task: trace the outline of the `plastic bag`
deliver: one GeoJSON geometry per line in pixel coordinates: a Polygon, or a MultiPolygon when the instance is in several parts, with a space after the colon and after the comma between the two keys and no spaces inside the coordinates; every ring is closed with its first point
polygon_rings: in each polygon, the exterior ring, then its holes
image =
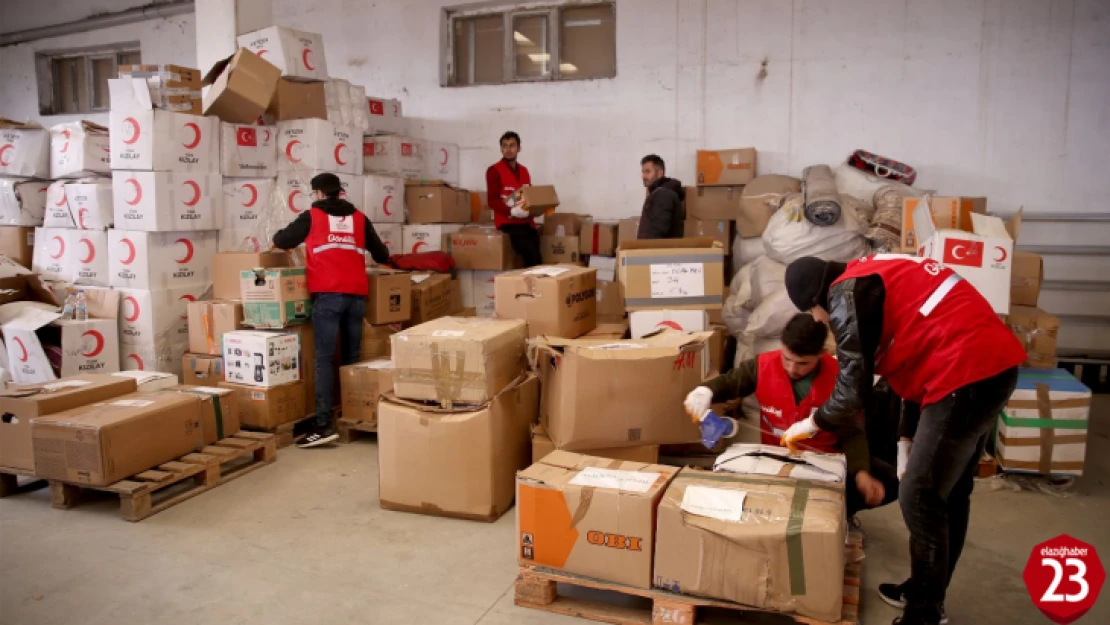
{"type": "Polygon", "coordinates": [[[866,254],[869,248],[866,240],[862,233],[863,227],[856,212],[850,207],[842,207],[842,217],[836,224],[829,226],[817,226],[805,219],[801,194],[788,196],[780,210],[774,214],[763,235],[764,246],[768,257],[785,265],[804,256],[815,256],[825,260],[845,262],[866,254]]]}
{"type": "Polygon", "coordinates": [[[791,318],[799,312],[790,299],[785,289],[781,289],[764,298],[757,308],[749,316],[745,334],[757,339],[766,338],[778,338],[791,318]]]}
{"type": "Polygon", "coordinates": [[[750,237],[744,238],[738,234],[734,237],[732,249],[732,271],[734,276],[738,272],[742,266],[752,262],[765,254],[764,246],[762,237],[750,237]]]}
{"type": "Polygon", "coordinates": [[[722,308],[721,316],[730,334],[738,336],[743,332],[746,326],[750,311],[747,307],[751,297],[750,266],[745,266],[735,275],[730,286],[730,292],[722,308]]]}
{"type": "Polygon", "coordinates": [[[785,288],[785,276],[786,266],[765,256],[757,259],[749,266],[750,295],[747,308],[753,311],[763,303],[772,294],[785,288]]]}

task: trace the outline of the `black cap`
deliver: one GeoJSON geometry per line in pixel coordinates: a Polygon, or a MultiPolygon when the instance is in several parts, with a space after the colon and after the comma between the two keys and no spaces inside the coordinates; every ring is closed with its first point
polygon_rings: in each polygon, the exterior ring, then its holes
{"type": "Polygon", "coordinates": [[[821,260],[817,257],[807,256],[795,260],[787,267],[785,275],[785,286],[789,297],[794,305],[801,311],[808,311],[815,306],[828,307],[827,303],[828,293],[832,283],[846,270],[845,264],[821,260]]]}
{"type": "Polygon", "coordinates": [[[312,191],[320,191],[329,196],[337,196],[342,190],[342,185],[340,179],[334,173],[322,173],[313,177],[310,182],[312,191]]]}

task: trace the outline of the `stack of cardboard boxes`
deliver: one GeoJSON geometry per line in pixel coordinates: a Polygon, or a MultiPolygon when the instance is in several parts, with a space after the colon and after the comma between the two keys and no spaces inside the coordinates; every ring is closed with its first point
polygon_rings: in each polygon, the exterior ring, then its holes
{"type": "Polygon", "coordinates": [[[37,124],[20,122],[0,118],[0,143],[3,147],[3,156],[0,160],[0,252],[25,267],[31,267],[34,244],[34,228],[42,226],[51,169],[50,162],[50,133],[37,124]]]}

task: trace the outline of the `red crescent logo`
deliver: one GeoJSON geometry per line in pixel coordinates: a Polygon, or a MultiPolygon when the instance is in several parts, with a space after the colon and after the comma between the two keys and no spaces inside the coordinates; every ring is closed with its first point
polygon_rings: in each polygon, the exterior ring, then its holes
{"type": "Polygon", "coordinates": [[[126,238],[121,239],[121,243],[128,249],[128,253],[126,257],[121,260],[122,264],[127,265],[131,264],[135,260],[136,254],[136,250],[134,245],[132,241],[126,238]]]}
{"type": "Polygon", "coordinates": [[[64,142],[62,147],[59,151],[59,153],[66,153],[68,150],[70,137],[71,135],[68,129],[62,129],[61,134],[64,138],[65,142],[64,142]]]}
{"type": "Polygon", "coordinates": [[[448,161],[449,155],[446,149],[444,148],[440,148],[440,150],[443,155],[443,159],[441,163],[439,164],[442,166],[446,166],[448,161]]]}
{"type": "Polygon", "coordinates": [[[60,259],[64,255],[65,249],[65,243],[63,239],[59,236],[55,236],[50,240],[59,242],[58,254],[50,254],[50,257],[54,259],[60,259]]]}
{"type": "Polygon", "coordinates": [[[393,216],[389,208],[389,204],[393,197],[392,195],[387,195],[383,202],[382,208],[384,214],[388,216],[393,216]]]}
{"type": "Polygon", "coordinates": [[[140,127],[136,119],[132,117],[128,117],[123,120],[126,132],[128,126],[130,129],[130,136],[123,138],[124,143],[130,145],[135,143],[140,138],[140,127]]]}
{"type": "Polygon", "coordinates": [[[105,343],[103,335],[99,332],[94,330],[90,330],[83,333],[81,337],[92,337],[95,342],[95,348],[88,352],[82,352],[83,356],[91,358],[100,354],[104,347],[105,343]]]}
{"type": "Polygon", "coordinates": [[[95,257],[95,250],[90,240],[86,238],[79,239],[79,243],[83,243],[87,248],[88,253],[86,258],[79,259],[82,264],[87,264],[93,261],[95,257]]]}
{"type": "Polygon", "coordinates": [[[130,178],[125,180],[125,184],[131,184],[134,190],[134,197],[129,200],[124,200],[130,205],[136,205],[142,200],[142,189],[140,184],[135,178],[130,178]]]}
{"type": "Polygon", "coordinates": [[[201,194],[198,183],[191,180],[184,181],[184,185],[192,188],[194,194],[192,199],[184,202],[184,205],[191,207],[196,205],[199,201],[201,194]]]}
{"type": "Polygon", "coordinates": [[[260,243],[257,237],[251,236],[247,240],[251,242],[254,252],[259,252],[261,248],[260,243]]]}
{"type": "MultiPolygon", "coordinates": [[[[196,297],[188,294],[179,297],[179,301],[183,300],[187,303],[196,301],[196,297]]],[[[187,319],[187,314],[183,314],[180,318],[184,320],[187,319]]]]}
{"type": "Polygon", "coordinates": [[[129,322],[133,322],[137,321],[140,315],[140,309],[139,305],[137,301],[134,297],[130,296],[124,297],[124,302],[127,303],[129,302],[132,306],[133,310],[133,314],[129,316],[125,314],[125,320],[129,322]]]}
{"type": "Polygon", "coordinates": [[[676,322],[669,320],[665,320],[657,323],[656,327],[665,327],[680,331],[684,331],[684,328],[676,322]]]}
{"type": "Polygon", "coordinates": [[[182,243],[186,248],[186,254],[183,258],[175,261],[180,264],[184,264],[190,262],[193,256],[194,252],[193,243],[189,240],[185,238],[181,238],[174,242],[177,243],[182,243]]]}
{"type": "Polygon", "coordinates": [[[14,337],[13,339],[19,347],[21,351],[21,355],[18,359],[22,362],[28,362],[28,352],[22,340],[18,337],[14,337]]]}
{"type": "Polygon", "coordinates": [[[6,161],[4,158],[4,153],[10,149],[14,149],[14,146],[11,144],[6,144],[0,147],[0,165],[4,166],[8,166],[11,164],[10,161],[6,161]]]}
{"type": "Polygon", "coordinates": [[[293,163],[298,163],[301,159],[294,157],[293,152],[295,146],[301,143],[299,140],[293,140],[288,143],[285,150],[286,155],[289,161],[293,163]]]}
{"type": "Polygon", "coordinates": [[[89,211],[87,208],[80,208],[78,214],[78,224],[80,228],[84,229],[88,229],[85,223],[84,218],[89,211]]]}
{"type": "Polygon", "coordinates": [[[129,354],[126,358],[133,359],[137,366],[139,371],[144,370],[144,364],[141,358],[136,354],[129,354]]]}
{"type": "Polygon", "coordinates": [[[183,142],[184,147],[188,149],[195,149],[199,144],[201,140],[201,131],[198,125],[192,122],[187,122],[183,127],[191,129],[194,133],[194,140],[190,143],[183,142]]]}
{"type": "Polygon", "coordinates": [[[313,50],[306,48],[302,54],[302,60],[305,67],[309,70],[313,71],[316,69],[309,63],[309,58],[313,50]]]}
{"type": "Polygon", "coordinates": [[[241,205],[248,208],[253,206],[256,202],[258,197],[257,189],[255,185],[250,183],[245,183],[241,189],[248,190],[250,193],[250,200],[241,205]]]}
{"type": "Polygon", "coordinates": [[[61,188],[60,199],[55,204],[55,206],[59,207],[67,205],[67,199],[64,192],[64,188],[60,187],[61,188]]]}
{"type": "Polygon", "coordinates": [[[287,201],[288,206],[292,212],[297,213],[304,212],[300,209],[297,209],[295,205],[295,197],[303,192],[299,190],[293,190],[289,195],[287,201]]]}
{"type": "Polygon", "coordinates": [[[263,141],[264,143],[269,142],[271,135],[271,131],[267,128],[264,129],[265,135],[263,141]]]}
{"type": "Polygon", "coordinates": [[[1004,262],[1008,258],[1008,254],[1004,248],[996,245],[996,249],[1001,253],[1001,258],[996,258],[994,262],[1004,262]]]}
{"type": "Polygon", "coordinates": [[[334,156],[337,163],[342,166],[345,166],[347,163],[342,160],[340,155],[341,155],[342,150],[346,149],[346,144],[341,143],[336,146],[334,153],[334,156]]]}
{"type": "Polygon", "coordinates": [[[422,241],[414,244],[412,248],[412,253],[418,253],[419,248],[427,245],[427,243],[422,241]]]}
{"type": "Polygon", "coordinates": [[[261,49],[255,54],[260,57],[267,53],[269,51],[265,49],[261,49]]]}

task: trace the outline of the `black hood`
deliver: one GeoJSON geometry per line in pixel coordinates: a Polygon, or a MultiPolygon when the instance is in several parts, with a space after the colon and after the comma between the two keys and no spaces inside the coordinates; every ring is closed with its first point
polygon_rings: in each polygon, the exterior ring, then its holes
{"type": "Polygon", "coordinates": [[[669,189],[675,192],[678,196],[680,200],[684,200],[684,188],[679,180],[667,177],[663,177],[650,187],[651,192],[660,187],[669,189]]]}
{"type": "Polygon", "coordinates": [[[356,210],[355,206],[349,202],[345,200],[337,198],[329,198],[313,202],[312,207],[323,210],[328,214],[334,216],[348,216],[354,214],[356,210]]]}

